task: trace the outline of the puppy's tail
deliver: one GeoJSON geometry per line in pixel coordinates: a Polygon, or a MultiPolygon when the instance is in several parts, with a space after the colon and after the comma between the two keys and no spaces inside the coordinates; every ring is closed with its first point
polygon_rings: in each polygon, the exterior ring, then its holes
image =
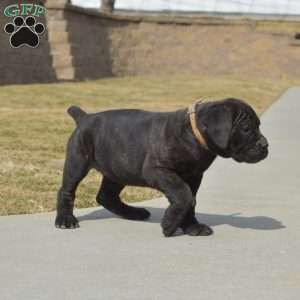
{"type": "Polygon", "coordinates": [[[85,112],[80,108],[76,106],[72,106],[70,107],[69,107],[67,111],[69,114],[74,120],[77,126],[79,125],[81,121],[87,114],[86,112],[85,112]]]}

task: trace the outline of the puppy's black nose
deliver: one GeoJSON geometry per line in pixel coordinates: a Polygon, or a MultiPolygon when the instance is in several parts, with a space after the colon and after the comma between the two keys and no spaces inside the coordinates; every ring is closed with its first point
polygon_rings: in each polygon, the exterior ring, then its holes
{"type": "Polygon", "coordinates": [[[262,146],[260,147],[267,148],[268,146],[268,142],[266,138],[262,135],[261,136],[257,142],[257,145],[262,146]]]}

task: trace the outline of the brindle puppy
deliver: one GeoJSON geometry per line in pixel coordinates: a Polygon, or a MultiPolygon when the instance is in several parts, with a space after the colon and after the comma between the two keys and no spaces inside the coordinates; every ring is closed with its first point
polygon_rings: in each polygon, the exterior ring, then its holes
{"type": "Polygon", "coordinates": [[[88,114],[77,107],[70,107],[68,111],[75,121],[77,126],[68,143],[62,185],[58,193],[57,214],[55,225],[60,228],[73,228],[78,227],[78,222],[73,213],[76,188],[92,167],[103,174],[102,184],[96,198],[98,203],[110,211],[122,217],[132,220],[145,220],[151,215],[146,209],[129,206],[120,200],[119,194],[126,185],[151,187],[163,192],[170,202],[161,223],[162,229],[165,236],[171,236],[179,228],[189,235],[211,235],[213,230],[204,224],[200,224],[195,217],[196,193],[200,185],[203,174],[218,155],[226,158],[230,157],[239,162],[255,163],[267,157],[268,151],[268,144],[266,138],[259,131],[260,121],[253,109],[243,101],[235,99],[227,99],[222,101],[199,103],[195,104],[194,111],[190,112],[186,109],[171,112],[159,113],[133,109],[113,110],[92,114],[88,114]]]}

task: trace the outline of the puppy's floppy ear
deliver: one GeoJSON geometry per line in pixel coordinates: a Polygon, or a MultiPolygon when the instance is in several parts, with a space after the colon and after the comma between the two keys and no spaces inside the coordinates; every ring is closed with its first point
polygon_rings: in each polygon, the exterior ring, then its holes
{"type": "Polygon", "coordinates": [[[230,107],[221,102],[217,102],[213,103],[208,103],[207,107],[205,107],[204,112],[200,114],[200,121],[204,126],[204,130],[207,136],[212,143],[216,146],[222,150],[226,150],[228,146],[232,128],[233,119],[233,115],[230,107]]]}

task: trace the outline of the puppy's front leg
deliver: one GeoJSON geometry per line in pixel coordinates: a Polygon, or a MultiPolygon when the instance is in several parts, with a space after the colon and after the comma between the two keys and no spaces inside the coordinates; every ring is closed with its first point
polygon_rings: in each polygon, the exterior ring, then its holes
{"type": "MultiPolygon", "coordinates": [[[[210,235],[214,232],[213,231],[210,227],[205,224],[203,224],[199,223],[195,216],[195,206],[189,210],[184,219],[181,225],[181,227],[185,234],[196,236],[202,235],[202,236],[206,235],[210,235]]],[[[196,200],[196,195],[202,179],[202,174],[199,175],[194,178],[192,178],[188,183],[189,185],[193,195],[196,200]]]]}
{"type": "Polygon", "coordinates": [[[196,218],[195,215],[195,207],[194,207],[190,209],[186,215],[181,225],[181,227],[184,233],[193,236],[207,236],[213,234],[213,231],[208,225],[199,223],[196,218]]]}
{"type": "Polygon", "coordinates": [[[151,172],[148,176],[149,181],[153,187],[163,192],[168,199],[170,204],[165,213],[161,223],[162,228],[165,236],[169,236],[173,235],[180,226],[188,212],[195,206],[195,198],[192,193],[190,187],[174,172],[170,170],[166,169],[159,169],[151,172]]]}

